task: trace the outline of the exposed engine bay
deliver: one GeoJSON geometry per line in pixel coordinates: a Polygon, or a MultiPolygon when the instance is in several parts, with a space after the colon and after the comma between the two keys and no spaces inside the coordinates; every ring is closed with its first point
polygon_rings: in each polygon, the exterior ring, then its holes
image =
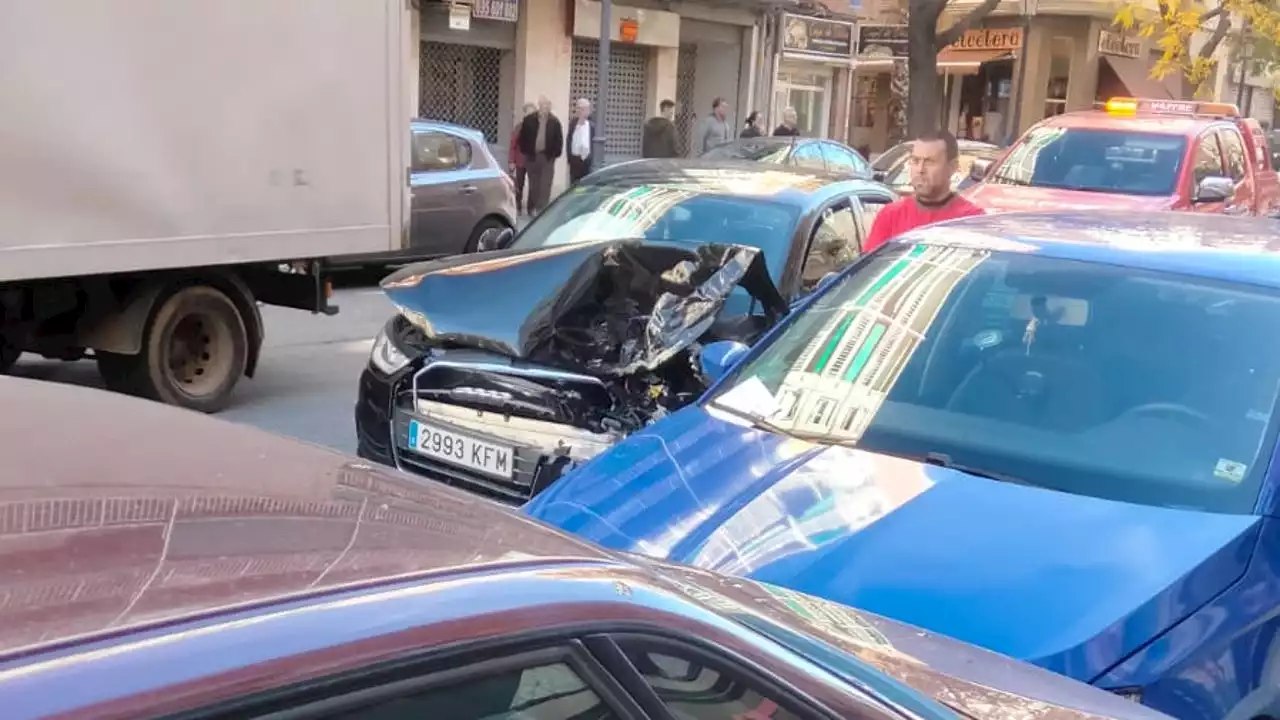
{"type": "Polygon", "coordinates": [[[449,260],[409,267],[383,281],[388,295],[401,309],[397,343],[423,359],[412,390],[417,399],[571,426],[618,439],[692,402],[707,388],[697,364],[702,343],[724,339],[751,343],[787,310],[769,278],[758,250],[742,246],[615,241],[519,252],[501,251],[466,257],[465,265],[449,260]],[[748,291],[754,311],[721,318],[727,298],[739,285],[748,291]],[[481,303],[491,309],[480,316],[471,302],[481,303]]]}

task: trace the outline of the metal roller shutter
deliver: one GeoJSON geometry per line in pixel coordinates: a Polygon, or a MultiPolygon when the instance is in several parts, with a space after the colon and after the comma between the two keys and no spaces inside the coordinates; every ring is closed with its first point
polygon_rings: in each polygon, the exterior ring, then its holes
{"type": "MultiPolygon", "coordinates": [[[[611,43],[609,94],[607,98],[605,125],[607,141],[605,162],[613,163],[640,157],[641,151],[642,126],[648,115],[647,101],[648,51],[643,47],[611,43]]],[[[592,100],[596,98],[599,68],[598,61],[599,46],[596,40],[575,39],[573,43],[571,70],[569,108],[577,98],[585,97],[592,100]]]]}
{"type": "Polygon", "coordinates": [[[695,73],[697,61],[697,44],[683,44],[679,47],[676,80],[676,94],[677,112],[675,120],[678,136],[678,150],[682,156],[688,155],[689,141],[692,136],[696,118],[695,101],[695,73]]]}
{"type": "Polygon", "coordinates": [[[454,123],[481,131],[489,143],[498,142],[502,51],[497,49],[426,41],[421,43],[420,68],[420,117],[454,123]]]}

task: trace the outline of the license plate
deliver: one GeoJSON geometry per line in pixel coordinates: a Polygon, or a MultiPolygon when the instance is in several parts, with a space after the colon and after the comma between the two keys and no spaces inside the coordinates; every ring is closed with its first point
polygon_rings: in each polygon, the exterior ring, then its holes
{"type": "Polygon", "coordinates": [[[411,419],[408,430],[408,444],[411,449],[421,454],[446,463],[466,468],[486,475],[509,480],[513,474],[513,448],[480,440],[467,435],[411,419]]]}

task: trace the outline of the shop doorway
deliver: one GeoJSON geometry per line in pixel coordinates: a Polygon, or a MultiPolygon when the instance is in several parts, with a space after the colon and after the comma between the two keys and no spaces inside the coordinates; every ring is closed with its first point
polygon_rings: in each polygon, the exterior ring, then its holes
{"type": "Polygon", "coordinates": [[[831,88],[831,74],[797,69],[784,68],[779,70],[775,87],[775,98],[774,117],[775,123],[780,123],[785,107],[791,107],[796,110],[798,121],[798,128],[802,136],[825,138],[828,134],[831,88]]]}
{"type": "MultiPolygon", "coordinates": [[[[1011,131],[1012,115],[1012,97],[1013,60],[1004,58],[980,64],[976,73],[965,75],[959,79],[958,88],[959,95],[958,112],[951,125],[956,128],[958,137],[1001,144],[1011,131]]],[[[955,77],[950,81],[955,84],[955,77]]]]}

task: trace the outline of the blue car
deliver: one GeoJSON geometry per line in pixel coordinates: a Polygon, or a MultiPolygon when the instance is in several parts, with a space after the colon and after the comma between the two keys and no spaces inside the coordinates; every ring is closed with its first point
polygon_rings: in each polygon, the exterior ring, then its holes
{"type": "Polygon", "coordinates": [[[1280,718],[1280,468],[1276,465],[1280,372],[1280,254],[1275,221],[1184,213],[1153,214],[1145,218],[1093,212],[988,215],[907,233],[834,277],[751,349],[724,342],[703,351],[703,369],[719,379],[699,401],[640,431],[570,474],[524,507],[530,515],[609,547],[787,587],[951,636],[1101,687],[1179,718],[1280,718]]]}

